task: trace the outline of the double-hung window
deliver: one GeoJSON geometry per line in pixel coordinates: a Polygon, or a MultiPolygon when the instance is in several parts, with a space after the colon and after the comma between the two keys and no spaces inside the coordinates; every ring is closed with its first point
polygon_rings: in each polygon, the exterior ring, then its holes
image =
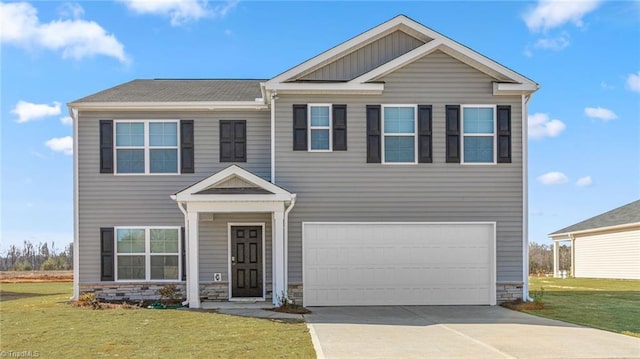
{"type": "Polygon", "coordinates": [[[121,174],[177,174],[179,166],[178,145],[179,132],[177,120],[116,120],[115,125],[115,143],[116,173],[121,174]]]}
{"type": "Polygon", "coordinates": [[[463,137],[462,144],[462,163],[481,164],[496,164],[495,135],[496,106],[492,105],[461,105],[462,115],[462,132],[463,137]]]}
{"type": "Polygon", "coordinates": [[[309,104],[309,132],[308,137],[309,141],[308,145],[309,151],[314,151],[323,152],[331,151],[332,147],[332,135],[331,137],[332,130],[331,105],[325,104],[309,104]]]}
{"type": "Polygon", "coordinates": [[[179,280],[180,270],[180,228],[176,227],[117,227],[115,231],[116,249],[116,280],[179,280]]]}
{"type": "Polygon", "coordinates": [[[416,144],[416,111],[417,107],[414,105],[383,105],[382,118],[383,138],[382,145],[383,163],[417,163],[416,158],[417,147],[416,144]]]}

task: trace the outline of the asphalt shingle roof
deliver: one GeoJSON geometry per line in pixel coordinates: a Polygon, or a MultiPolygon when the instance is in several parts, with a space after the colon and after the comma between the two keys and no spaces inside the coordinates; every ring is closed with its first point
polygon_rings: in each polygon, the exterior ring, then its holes
{"type": "Polygon", "coordinates": [[[574,232],[600,228],[635,223],[640,223],[640,200],[638,200],[599,215],[593,217],[568,227],[561,229],[550,234],[550,236],[558,234],[574,232]]]}
{"type": "Polygon", "coordinates": [[[253,101],[257,98],[261,98],[260,83],[267,80],[253,79],[137,79],[71,102],[75,103],[114,102],[182,102],[215,101],[253,101]]]}

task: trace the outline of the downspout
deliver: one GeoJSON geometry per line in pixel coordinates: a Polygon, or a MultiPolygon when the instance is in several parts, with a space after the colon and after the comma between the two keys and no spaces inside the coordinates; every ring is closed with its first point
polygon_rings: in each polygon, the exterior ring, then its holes
{"type": "Polygon", "coordinates": [[[522,135],[523,147],[522,145],[523,178],[523,246],[522,250],[523,266],[523,301],[531,301],[533,300],[529,295],[529,282],[528,278],[529,274],[529,250],[528,227],[528,122],[527,118],[528,114],[527,105],[533,94],[521,94],[521,101],[522,135]]]}
{"type": "MultiPolygon", "coordinates": [[[[178,206],[180,210],[183,214],[184,215],[185,229],[185,236],[184,240],[185,246],[188,246],[189,241],[188,240],[189,236],[188,235],[189,229],[188,220],[188,216],[185,208],[183,207],[186,205],[185,202],[177,202],[178,206]]],[[[188,294],[189,296],[189,291],[187,287],[186,280],[185,283],[185,293],[187,296],[186,300],[181,304],[186,305],[190,302],[189,301],[188,294]]],[[[186,268],[187,272],[188,270],[188,266],[186,262],[182,267],[186,268]]],[[[184,253],[188,253],[188,252],[187,248],[183,248],[184,253]]],[[[187,260],[187,256],[185,254],[185,261],[187,260]]],[[[184,273],[184,276],[187,277],[187,273],[184,273]]],[[[171,196],[173,200],[175,196],[171,196]]]]}
{"type": "Polygon", "coordinates": [[[73,130],[73,204],[74,202],[73,211],[74,232],[73,239],[73,295],[72,300],[78,300],[80,294],[79,291],[79,268],[80,264],[79,245],[79,189],[78,178],[79,174],[78,169],[78,128],[79,124],[78,117],[78,110],[72,107],[68,107],[69,114],[72,119],[73,130]]]}
{"type": "Polygon", "coordinates": [[[285,210],[284,215],[284,222],[283,226],[284,232],[284,252],[283,256],[284,260],[284,280],[285,290],[288,297],[288,217],[290,212],[295,205],[297,196],[296,194],[292,194],[290,203],[285,210]]]}
{"type": "Polygon", "coordinates": [[[275,183],[275,107],[278,96],[277,92],[273,92],[270,97],[271,101],[271,136],[270,140],[271,140],[270,146],[271,154],[271,183],[275,183]]]}

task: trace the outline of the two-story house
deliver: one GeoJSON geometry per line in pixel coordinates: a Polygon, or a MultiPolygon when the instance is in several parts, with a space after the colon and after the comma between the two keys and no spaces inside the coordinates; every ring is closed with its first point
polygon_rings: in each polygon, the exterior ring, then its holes
{"type": "Polygon", "coordinates": [[[271,301],[275,304],[285,295],[307,306],[358,305],[493,304],[527,295],[527,183],[526,126],[527,102],[539,86],[532,80],[406,17],[400,15],[268,80],[135,80],[69,103],[74,125],[74,165],[75,231],[74,296],[90,291],[105,299],[153,299],[162,285],[173,282],[183,289],[190,306],[197,309],[203,301],[271,301]]]}

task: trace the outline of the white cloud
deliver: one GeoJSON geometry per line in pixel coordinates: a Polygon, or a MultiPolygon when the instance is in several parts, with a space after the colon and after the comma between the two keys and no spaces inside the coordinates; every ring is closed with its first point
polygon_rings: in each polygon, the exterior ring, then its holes
{"type": "Polygon", "coordinates": [[[72,125],[72,118],[70,116],[66,116],[61,118],[60,117],[60,122],[64,125],[72,125]]]}
{"type": "Polygon", "coordinates": [[[549,115],[545,113],[537,113],[528,116],[528,129],[529,137],[536,139],[539,139],[545,137],[554,137],[558,136],[562,132],[563,132],[566,126],[563,122],[557,119],[550,119],[549,115]]]}
{"type": "Polygon", "coordinates": [[[549,172],[537,177],[537,178],[539,182],[545,185],[563,184],[568,182],[568,178],[564,173],[560,172],[549,172]]]}
{"type": "Polygon", "coordinates": [[[586,177],[582,177],[577,180],[576,185],[580,187],[587,187],[593,184],[592,180],[590,176],[584,176],[586,177]]]}
{"type": "Polygon", "coordinates": [[[17,115],[18,117],[17,123],[23,123],[38,119],[44,118],[45,117],[58,115],[61,113],[60,102],[53,102],[53,105],[41,104],[37,104],[24,101],[19,101],[11,112],[17,115]]]}
{"type": "Polygon", "coordinates": [[[77,19],[82,17],[84,14],[84,9],[79,5],[80,4],[67,2],[62,4],[59,11],[60,15],[64,17],[77,19]]]}
{"type": "Polygon", "coordinates": [[[605,81],[601,81],[600,85],[603,90],[614,90],[615,88],[615,86],[611,85],[605,81]]]}
{"type": "Polygon", "coordinates": [[[575,0],[571,1],[563,0],[539,0],[537,6],[531,9],[523,17],[525,22],[530,31],[544,31],[561,26],[567,23],[572,23],[580,28],[583,24],[583,17],[590,12],[596,9],[600,5],[600,0],[575,0]]]}
{"type": "Polygon", "coordinates": [[[554,37],[550,37],[542,38],[538,39],[534,45],[535,48],[550,50],[560,51],[569,46],[570,42],[568,33],[562,33],[561,35],[554,37]]]}
{"type": "MultiPolygon", "coordinates": [[[[31,49],[40,48],[61,52],[63,58],[80,59],[97,55],[103,55],[113,57],[124,63],[128,61],[123,45],[112,35],[107,33],[100,25],[92,21],[77,19],[58,20],[45,23],[41,23],[37,15],[37,11],[30,3],[0,3],[0,21],[2,25],[2,32],[0,32],[0,42],[31,49]]],[[[72,6],[69,16],[81,16],[83,11],[78,4],[72,6]]]]}
{"type": "Polygon", "coordinates": [[[605,108],[599,107],[588,107],[584,109],[584,111],[585,115],[591,118],[593,118],[600,119],[604,121],[608,121],[613,120],[617,118],[617,115],[611,110],[605,108]]]}
{"type": "Polygon", "coordinates": [[[628,89],[634,92],[640,92],[640,70],[639,72],[635,74],[633,73],[628,75],[626,82],[627,89],[628,89]]]}
{"type": "Polygon", "coordinates": [[[57,152],[61,152],[67,155],[73,155],[73,140],[71,136],[64,136],[66,137],[53,138],[45,142],[45,145],[52,150],[57,152]]]}
{"type": "Polygon", "coordinates": [[[120,0],[131,10],[138,14],[147,14],[158,15],[171,18],[171,26],[179,26],[192,21],[196,21],[205,18],[220,18],[226,16],[230,10],[234,8],[237,4],[237,0],[229,1],[223,4],[218,5],[212,8],[208,6],[207,1],[197,0],[120,0]]]}

